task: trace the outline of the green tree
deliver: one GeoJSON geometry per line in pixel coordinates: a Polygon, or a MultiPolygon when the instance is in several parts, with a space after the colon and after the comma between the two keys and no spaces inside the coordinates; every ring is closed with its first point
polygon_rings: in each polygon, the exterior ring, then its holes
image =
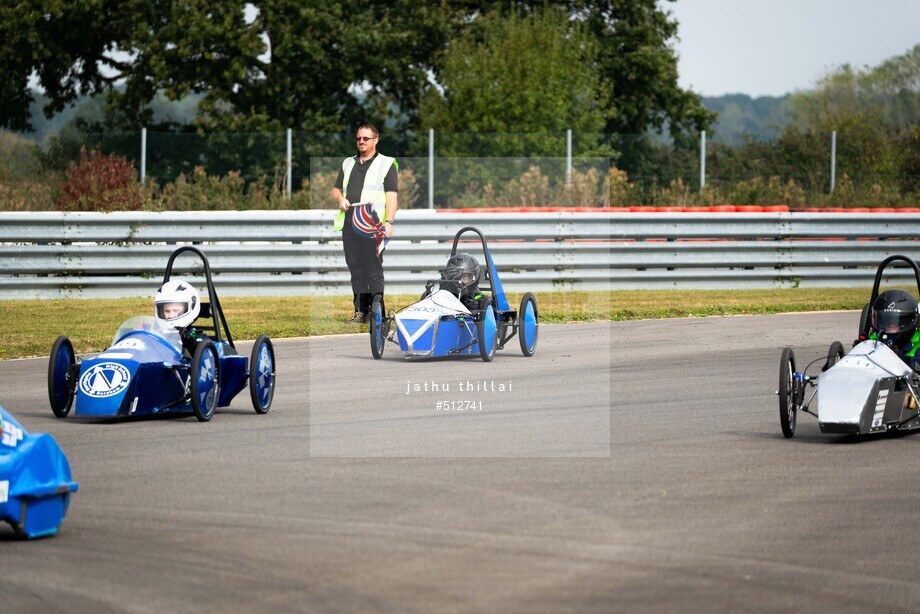
{"type": "Polygon", "coordinates": [[[603,90],[609,93],[610,105],[607,110],[605,132],[622,134],[643,134],[649,129],[667,129],[674,138],[682,143],[695,141],[697,131],[708,128],[715,116],[703,106],[699,94],[678,87],[677,55],[668,42],[678,34],[678,23],[658,0],[571,0],[565,3],[573,18],[583,21],[596,40],[598,52],[597,69],[603,90]]]}
{"type": "MultiPolygon", "coordinates": [[[[78,95],[108,94],[107,125],[135,128],[154,121],[149,104],[159,91],[175,101],[190,93],[200,93],[198,126],[215,129],[257,129],[292,127],[324,132],[351,129],[359,121],[371,121],[399,131],[419,127],[419,99],[431,81],[438,82],[451,40],[466,31],[480,29],[480,17],[496,3],[470,0],[441,0],[433,4],[398,0],[387,3],[370,3],[353,0],[322,4],[297,0],[255,0],[255,20],[247,20],[245,0],[216,3],[205,0],[26,0],[0,8],[0,126],[15,129],[29,128],[28,108],[34,97],[28,84],[34,73],[49,100],[44,110],[50,115],[73,102],[78,95]]],[[[676,136],[703,126],[711,119],[695,94],[681,90],[676,83],[676,57],[667,42],[676,34],[677,24],[652,0],[571,1],[565,2],[503,2],[509,13],[556,7],[569,13],[571,23],[591,35],[596,55],[592,68],[598,80],[594,99],[602,103],[603,131],[641,134],[649,127],[666,127],[676,136]]]]}
{"type": "Polygon", "coordinates": [[[906,53],[889,59],[878,66],[855,69],[847,63],[818,81],[814,89],[796,93],[792,99],[792,124],[797,127],[827,125],[843,119],[861,116],[871,116],[884,127],[893,131],[903,130],[920,122],[920,43],[906,53]]]}
{"type": "Polygon", "coordinates": [[[244,1],[214,3],[203,0],[170,1],[166,0],[28,0],[0,7],[0,128],[30,129],[29,108],[35,97],[28,84],[33,75],[44,92],[46,116],[50,116],[82,97],[105,93],[107,104],[104,123],[107,127],[149,125],[154,117],[149,105],[159,90],[175,101],[190,92],[206,92],[216,97],[253,75],[247,73],[252,60],[265,49],[260,36],[244,19],[244,1]]]}
{"type": "Polygon", "coordinates": [[[208,113],[204,123],[212,127],[257,127],[267,125],[300,127],[317,132],[331,132],[354,128],[359,122],[368,121],[382,125],[388,122],[404,129],[417,108],[418,95],[430,69],[430,58],[446,43],[451,27],[451,3],[445,2],[434,5],[398,0],[388,3],[370,3],[348,0],[320,5],[293,0],[263,0],[252,3],[259,11],[252,29],[268,41],[269,56],[251,58],[255,73],[247,79],[220,90],[202,108],[208,113]]]}
{"type": "Polygon", "coordinates": [[[104,88],[107,82],[106,69],[112,41],[117,40],[123,35],[124,21],[114,14],[121,3],[105,0],[84,0],[73,2],[62,0],[26,0],[16,3],[4,3],[0,8],[0,127],[16,130],[27,130],[31,128],[29,105],[35,100],[29,81],[34,76],[48,95],[43,111],[49,116],[61,110],[81,94],[91,94],[104,88]]]}
{"type": "MultiPolygon", "coordinates": [[[[555,133],[555,142],[567,128],[586,133],[601,133],[604,127],[603,100],[599,98],[600,87],[595,68],[596,49],[593,41],[580,24],[570,25],[568,15],[560,9],[549,8],[526,15],[493,11],[477,19],[474,27],[469,28],[451,42],[440,65],[439,86],[429,86],[422,102],[420,120],[422,127],[457,133],[514,133],[490,144],[489,156],[515,155],[564,151],[554,142],[550,148],[540,144],[544,136],[530,133],[555,133]]],[[[473,151],[451,152],[449,145],[446,153],[477,154],[473,151]]]]}
{"type": "MultiPolygon", "coordinates": [[[[452,202],[461,195],[465,203],[494,200],[486,185],[504,185],[540,168],[541,177],[554,177],[557,184],[564,180],[565,130],[572,127],[583,152],[597,156],[602,153],[597,140],[604,127],[603,101],[599,99],[599,79],[594,71],[596,52],[593,39],[587,35],[582,24],[572,24],[566,11],[555,6],[535,11],[495,10],[477,17],[472,24],[451,41],[439,64],[438,85],[430,84],[421,103],[420,126],[435,129],[438,156],[456,158],[439,160],[439,202],[452,202]]],[[[599,175],[606,175],[606,166],[599,175]]]]}
{"type": "Polygon", "coordinates": [[[912,128],[920,122],[920,44],[906,53],[889,59],[877,66],[855,69],[849,65],[843,65],[819,81],[814,89],[795,94],[792,98],[792,120],[780,136],[780,144],[788,156],[796,156],[804,168],[825,168],[828,164],[828,142],[832,131],[837,131],[837,176],[845,174],[858,185],[876,185],[883,190],[905,189],[914,190],[917,185],[915,161],[920,155],[912,128]]]}

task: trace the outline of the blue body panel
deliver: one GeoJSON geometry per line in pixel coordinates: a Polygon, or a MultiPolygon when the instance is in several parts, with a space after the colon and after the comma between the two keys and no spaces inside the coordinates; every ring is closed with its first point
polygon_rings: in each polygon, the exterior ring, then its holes
{"type": "Polygon", "coordinates": [[[216,343],[220,362],[220,393],[218,407],[228,406],[236,395],[248,385],[248,357],[234,354],[229,345],[225,343],[216,343]]]}
{"type": "Polygon", "coordinates": [[[175,410],[190,411],[190,405],[173,406],[185,397],[185,383],[188,377],[188,363],[179,351],[160,336],[148,331],[136,330],[128,333],[122,337],[110,348],[93,358],[82,361],[77,382],[74,411],[75,415],[119,417],[157,413],[164,407],[175,410]]]}
{"type": "MultiPolygon", "coordinates": [[[[166,340],[151,331],[135,330],[124,335],[111,347],[94,358],[81,361],[75,396],[74,414],[80,416],[96,416],[123,417],[170,412],[192,412],[191,402],[186,400],[189,388],[190,360],[166,340]]],[[[220,388],[219,407],[226,407],[248,383],[248,358],[237,354],[231,346],[224,342],[214,342],[220,361],[220,388]]]]}
{"type": "MultiPolygon", "coordinates": [[[[474,338],[476,327],[471,318],[464,319],[452,316],[442,316],[436,326],[430,327],[413,342],[413,349],[414,353],[430,352],[427,356],[435,357],[471,355],[479,353],[478,344],[474,344],[458,352],[452,352],[457,348],[468,345],[474,338]]],[[[396,338],[402,351],[408,351],[408,344],[401,331],[397,327],[396,338]]],[[[404,319],[403,323],[411,334],[415,329],[411,326],[417,322],[418,326],[424,325],[425,320],[410,320],[404,319]]]]}
{"type": "Polygon", "coordinates": [[[486,252],[488,266],[490,270],[491,281],[493,288],[493,301],[499,312],[505,312],[511,310],[496,268],[490,251],[486,252]]]}
{"type": "Polygon", "coordinates": [[[72,481],[69,463],[53,438],[46,434],[30,434],[4,409],[0,406],[0,521],[8,522],[18,531],[31,538],[55,534],[68,511],[70,494],[78,489],[78,484],[72,481]]]}
{"type": "Polygon", "coordinates": [[[466,319],[467,325],[464,324],[464,319],[460,318],[448,319],[442,318],[439,328],[438,335],[435,346],[434,356],[461,355],[469,355],[478,352],[478,346],[474,345],[454,353],[451,351],[467,345],[473,340],[475,333],[475,323],[470,319],[466,319]]]}

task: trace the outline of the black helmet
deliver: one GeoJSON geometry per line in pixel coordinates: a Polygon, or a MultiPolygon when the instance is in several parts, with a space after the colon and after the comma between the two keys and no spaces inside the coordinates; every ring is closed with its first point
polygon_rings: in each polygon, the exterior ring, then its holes
{"type": "Polygon", "coordinates": [[[918,323],[918,307],[917,302],[911,294],[903,290],[886,290],[878,295],[871,309],[871,325],[880,334],[887,334],[889,338],[895,340],[907,334],[912,334],[918,323]]]}
{"type": "Polygon", "coordinates": [[[478,285],[481,271],[480,266],[476,259],[471,255],[467,253],[458,253],[449,259],[445,268],[442,272],[442,279],[449,282],[457,288],[461,293],[468,288],[478,285]]]}

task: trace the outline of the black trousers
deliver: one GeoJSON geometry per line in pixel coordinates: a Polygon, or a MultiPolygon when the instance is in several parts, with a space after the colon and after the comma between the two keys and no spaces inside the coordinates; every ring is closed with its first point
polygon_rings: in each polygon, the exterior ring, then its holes
{"type": "Polygon", "coordinates": [[[359,236],[355,234],[351,219],[352,211],[348,210],[342,235],[346,262],[350,272],[355,312],[368,313],[375,294],[383,295],[384,289],[384,275],[382,263],[382,256],[378,257],[376,253],[377,241],[359,236]]]}

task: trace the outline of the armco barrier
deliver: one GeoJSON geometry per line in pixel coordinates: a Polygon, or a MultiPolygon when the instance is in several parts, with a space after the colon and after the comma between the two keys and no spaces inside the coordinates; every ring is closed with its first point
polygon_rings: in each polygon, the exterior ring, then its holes
{"type": "MultiPolygon", "coordinates": [[[[688,213],[682,212],[586,213],[570,212],[517,213],[400,211],[394,238],[384,256],[388,293],[417,293],[446,261],[454,233],[463,226],[477,226],[486,234],[507,291],[693,288],[750,288],[870,285],[875,265],[886,256],[899,253],[920,259],[920,213],[688,213]]],[[[243,212],[127,213],[0,213],[0,299],[82,297],[150,296],[160,281],[168,255],[180,244],[198,243],[209,256],[218,287],[226,295],[350,294],[349,276],[330,211],[251,211],[243,212]]],[[[196,280],[195,261],[179,259],[176,270],[196,280]]],[[[909,279],[904,270],[894,270],[892,280],[903,282],[909,279]]],[[[463,244],[475,254],[478,246],[463,244]]]]}

